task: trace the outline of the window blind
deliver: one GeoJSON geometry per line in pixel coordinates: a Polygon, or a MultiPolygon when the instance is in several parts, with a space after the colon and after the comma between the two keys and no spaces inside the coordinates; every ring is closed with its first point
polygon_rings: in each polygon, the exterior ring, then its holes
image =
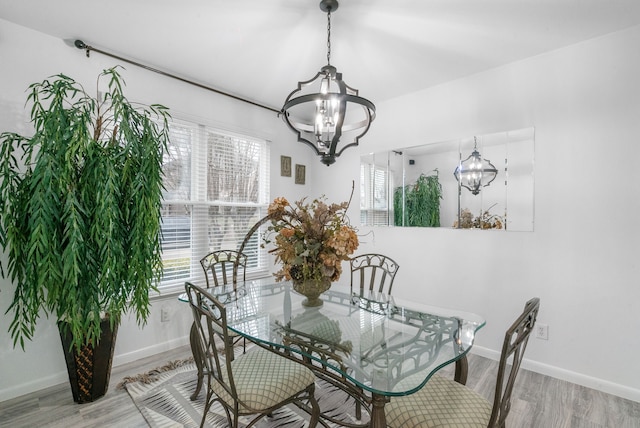
{"type": "MultiPolygon", "coordinates": [[[[200,124],[174,120],[169,128],[171,142],[163,163],[165,189],[162,213],[163,278],[159,288],[165,290],[183,286],[185,281],[202,281],[204,277],[199,261],[209,252],[222,249],[238,250],[249,229],[265,215],[270,200],[269,187],[269,146],[267,141],[251,137],[231,133],[200,124]]],[[[261,230],[253,235],[243,251],[248,257],[247,277],[264,275],[268,270],[268,260],[266,250],[260,248],[261,230]]]]}
{"type": "Polygon", "coordinates": [[[393,214],[393,207],[391,203],[390,194],[392,185],[390,175],[388,169],[372,164],[366,164],[362,163],[360,173],[360,210],[361,224],[373,226],[378,225],[387,225],[392,224],[393,214]]]}

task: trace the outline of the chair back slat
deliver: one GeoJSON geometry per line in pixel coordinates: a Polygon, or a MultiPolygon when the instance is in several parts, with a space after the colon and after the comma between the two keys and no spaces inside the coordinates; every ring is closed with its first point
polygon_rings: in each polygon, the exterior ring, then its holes
{"type": "Polygon", "coordinates": [[[244,253],[233,250],[218,250],[209,253],[199,261],[204,271],[207,287],[208,288],[231,284],[237,285],[238,281],[243,282],[246,277],[247,257],[244,253]]]}
{"type": "Polygon", "coordinates": [[[350,259],[351,277],[351,291],[354,292],[354,288],[358,288],[361,293],[365,291],[371,291],[391,294],[394,278],[400,266],[392,259],[381,254],[361,254],[350,259]]]}
{"type": "Polygon", "coordinates": [[[511,396],[518,372],[520,368],[529,337],[535,325],[540,305],[540,298],[533,298],[526,302],[523,313],[517,319],[506,332],[499,365],[493,407],[489,424],[489,428],[504,428],[511,404],[511,396]],[[507,364],[511,358],[511,365],[507,364]]]}

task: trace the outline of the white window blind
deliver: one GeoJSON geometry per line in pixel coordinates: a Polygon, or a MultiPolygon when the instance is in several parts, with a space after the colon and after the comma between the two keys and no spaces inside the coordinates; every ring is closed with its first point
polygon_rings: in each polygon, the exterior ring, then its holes
{"type": "Polygon", "coordinates": [[[361,163],[360,180],[360,208],[361,224],[373,226],[376,225],[389,225],[393,215],[393,208],[390,197],[390,189],[392,185],[390,181],[390,175],[388,169],[375,165],[361,163]]]}
{"type": "MultiPolygon", "coordinates": [[[[203,281],[203,272],[199,262],[208,252],[223,249],[238,250],[248,230],[265,215],[270,200],[269,189],[269,147],[266,141],[246,136],[233,134],[203,125],[174,120],[170,125],[170,146],[163,163],[165,191],[162,212],[163,279],[160,285],[161,290],[183,286],[185,281],[203,281]]],[[[264,275],[268,269],[267,252],[260,247],[260,232],[256,232],[243,251],[248,257],[247,277],[264,275]]]]}

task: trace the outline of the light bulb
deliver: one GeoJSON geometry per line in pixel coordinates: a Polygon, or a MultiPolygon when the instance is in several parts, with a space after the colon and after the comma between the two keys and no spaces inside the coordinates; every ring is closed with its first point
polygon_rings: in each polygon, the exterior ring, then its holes
{"type": "Polygon", "coordinates": [[[330,86],[330,80],[328,77],[324,77],[321,82],[320,91],[322,94],[326,94],[329,92],[330,86]]]}
{"type": "Polygon", "coordinates": [[[316,137],[320,137],[322,133],[323,123],[323,118],[321,114],[317,114],[316,116],[315,125],[315,133],[316,137]]]}

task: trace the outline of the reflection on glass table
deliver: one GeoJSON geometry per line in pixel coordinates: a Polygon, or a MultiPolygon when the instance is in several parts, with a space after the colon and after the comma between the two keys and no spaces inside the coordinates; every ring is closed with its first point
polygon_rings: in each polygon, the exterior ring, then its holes
{"type": "MultiPolygon", "coordinates": [[[[371,427],[385,427],[384,404],[395,396],[411,394],[420,389],[438,369],[452,363],[456,363],[456,380],[466,383],[466,354],[472,346],[476,332],[486,323],[482,318],[472,313],[449,310],[403,302],[381,293],[351,294],[349,289],[337,285],[322,295],[324,303],[321,307],[308,308],[300,304],[305,297],[294,292],[288,282],[275,283],[269,278],[238,284],[235,289],[232,285],[209,290],[225,304],[229,328],[257,344],[302,362],[312,368],[318,377],[327,381],[347,392],[368,411],[371,427]]],[[[347,426],[362,426],[366,421],[350,423],[324,415],[326,419],[347,426]]],[[[197,360],[197,350],[192,342],[192,347],[197,360]]]]}

